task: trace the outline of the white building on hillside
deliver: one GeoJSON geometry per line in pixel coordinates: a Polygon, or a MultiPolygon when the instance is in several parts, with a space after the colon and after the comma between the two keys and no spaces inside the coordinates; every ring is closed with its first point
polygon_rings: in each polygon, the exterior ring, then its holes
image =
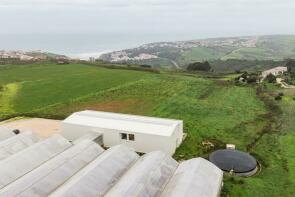
{"type": "Polygon", "coordinates": [[[282,67],[276,67],[262,72],[262,75],[263,79],[267,77],[267,76],[271,74],[275,76],[282,74],[288,71],[288,68],[286,67],[280,66],[282,67]]]}
{"type": "Polygon", "coordinates": [[[179,120],[175,120],[158,118],[121,114],[104,112],[88,111],[84,111],[80,112],[76,112],[64,120],[61,125],[62,135],[71,141],[74,141],[88,133],[100,133],[102,136],[102,142],[105,147],[109,147],[121,144],[127,145],[129,147],[138,152],[147,153],[153,151],[160,150],[170,155],[174,154],[177,147],[182,143],[183,135],[183,121],[179,120]]]}

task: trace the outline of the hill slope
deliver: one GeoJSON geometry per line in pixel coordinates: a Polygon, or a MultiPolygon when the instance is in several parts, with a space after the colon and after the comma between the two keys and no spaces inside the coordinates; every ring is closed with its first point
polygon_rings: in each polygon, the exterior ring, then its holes
{"type": "Polygon", "coordinates": [[[137,48],[118,51],[102,55],[100,58],[105,61],[118,62],[129,62],[141,64],[145,64],[163,67],[183,67],[192,62],[200,61],[229,60],[272,60],[279,61],[288,58],[295,58],[295,35],[273,35],[271,36],[251,36],[243,37],[221,38],[204,39],[188,41],[154,43],[143,45],[137,48]]]}
{"type": "Polygon", "coordinates": [[[294,196],[295,190],[295,159],[294,155],[295,147],[294,143],[295,137],[295,103],[293,99],[295,92],[285,92],[282,101],[276,102],[272,96],[284,91],[273,85],[267,85],[270,96],[259,85],[237,86],[227,81],[233,76],[229,76],[222,79],[214,79],[196,75],[190,76],[184,76],[179,73],[173,74],[142,72],[130,70],[109,69],[96,66],[78,63],[65,65],[59,65],[52,63],[39,63],[30,65],[16,66],[10,66],[0,68],[0,119],[21,116],[42,117],[63,119],[73,112],[88,109],[179,119],[184,120],[184,130],[188,135],[174,156],[178,160],[188,159],[201,156],[206,158],[214,149],[224,148],[226,143],[232,143],[236,145],[237,149],[249,152],[255,156],[262,166],[261,172],[255,176],[247,179],[236,177],[225,176],[223,192],[223,196],[294,196]],[[205,141],[213,142],[214,147],[203,145],[205,141]],[[281,114],[278,107],[282,108],[281,114]]]}

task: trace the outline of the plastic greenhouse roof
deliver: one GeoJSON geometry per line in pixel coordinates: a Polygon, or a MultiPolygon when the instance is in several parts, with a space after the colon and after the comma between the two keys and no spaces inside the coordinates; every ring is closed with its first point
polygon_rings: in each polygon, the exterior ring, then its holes
{"type": "Polygon", "coordinates": [[[0,141],[0,161],[26,148],[32,145],[37,142],[38,142],[38,138],[30,132],[26,132],[18,135],[15,135],[12,137],[2,141],[0,141]]]}
{"type": "MultiPolygon", "coordinates": [[[[114,146],[105,151],[91,139],[96,136],[87,135],[76,141],[73,145],[60,135],[56,135],[43,141],[35,143],[0,161],[0,197],[14,196],[31,197],[43,197],[45,196],[58,197],[62,196],[79,197],[83,196],[92,197],[102,196],[107,197],[168,197],[217,197],[221,191],[223,174],[221,170],[212,163],[202,158],[198,158],[178,163],[170,156],[160,151],[151,152],[141,157],[129,148],[123,145],[114,146]]],[[[11,141],[17,139],[15,135],[8,140],[0,141],[0,146],[11,141]]],[[[28,133],[22,133],[19,138],[29,135],[28,133]]]]}
{"type": "Polygon", "coordinates": [[[159,196],[167,183],[172,176],[178,165],[178,164],[174,159],[160,151],[155,151],[157,152],[152,152],[145,155],[138,160],[132,168],[131,167],[122,178],[118,182],[105,196],[108,197],[118,197],[135,196],[140,197],[159,196]]]}
{"type": "Polygon", "coordinates": [[[166,187],[161,197],[193,197],[197,196],[199,197],[218,196],[222,185],[223,172],[212,163],[204,159],[200,158],[190,160],[186,161],[180,164],[173,176],[166,187]]]}
{"type": "Polygon", "coordinates": [[[100,146],[93,142],[88,140],[84,140],[84,141],[68,149],[39,167],[17,180],[0,191],[0,197],[13,196],[28,196],[32,197],[37,196],[47,196],[70,178],[75,174],[86,166],[90,163],[101,154],[104,150],[100,146]]]}
{"type": "Polygon", "coordinates": [[[0,126],[0,142],[3,140],[7,139],[15,135],[12,131],[12,129],[10,129],[3,127],[0,126]]]}
{"type": "Polygon", "coordinates": [[[64,185],[58,190],[51,195],[52,196],[101,196],[105,194],[114,184],[130,167],[139,157],[137,154],[126,147],[121,145],[118,145],[107,150],[88,166],[84,169],[80,171],[77,175],[73,177],[64,185]]]}
{"type": "Polygon", "coordinates": [[[0,161],[0,189],[27,173],[31,171],[42,164],[46,161],[60,153],[72,145],[64,138],[58,135],[52,137],[40,142],[33,145],[16,154],[15,154],[4,160],[0,161]]]}

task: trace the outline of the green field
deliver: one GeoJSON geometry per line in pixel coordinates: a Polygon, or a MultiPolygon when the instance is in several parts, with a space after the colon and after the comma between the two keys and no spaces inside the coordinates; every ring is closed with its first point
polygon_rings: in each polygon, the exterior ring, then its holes
{"type": "Polygon", "coordinates": [[[221,58],[222,60],[235,59],[241,59],[254,60],[258,59],[269,60],[280,60],[281,58],[282,57],[277,57],[274,51],[268,49],[260,48],[241,48],[231,52],[231,53],[221,58]]]}
{"type": "Polygon", "coordinates": [[[42,117],[63,119],[71,113],[76,111],[88,109],[137,114],[180,119],[184,120],[184,129],[188,136],[174,156],[178,160],[188,159],[200,156],[207,158],[209,153],[216,149],[223,148],[228,143],[236,144],[238,149],[250,152],[256,157],[262,166],[262,171],[254,177],[248,178],[226,177],[222,196],[294,196],[295,188],[295,118],[295,103],[293,99],[295,92],[286,91],[282,101],[274,101],[273,96],[282,90],[272,86],[236,86],[230,80],[231,76],[218,79],[212,79],[200,76],[186,76],[179,74],[158,74],[138,71],[110,69],[80,64],[58,65],[50,63],[39,65],[11,66],[0,69],[0,118],[5,119],[18,116],[42,117]],[[214,148],[207,147],[202,145],[205,140],[214,143],[214,148]]]}

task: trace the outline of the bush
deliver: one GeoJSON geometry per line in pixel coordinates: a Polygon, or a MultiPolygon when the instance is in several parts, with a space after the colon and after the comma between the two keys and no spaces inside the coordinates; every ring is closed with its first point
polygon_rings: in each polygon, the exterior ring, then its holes
{"type": "Polygon", "coordinates": [[[275,97],[275,100],[280,101],[278,100],[282,100],[282,96],[278,95],[275,97]]]}
{"type": "Polygon", "coordinates": [[[295,60],[289,60],[286,65],[288,69],[288,72],[295,72],[295,60]]]}
{"type": "Polygon", "coordinates": [[[187,70],[190,71],[203,71],[207,72],[211,70],[212,69],[208,61],[204,61],[206,62],[196,62],[188,65],[187,70]]]}
{"type": "Polygon", "coordinates": [[[152,68],[152,66],[150,65],[140,65],[141,68],[152,68]]]}
{"type": "Polygon", "coordinates": [[[282,97],[284,96],[284,93],[280,92],[278,95],[282,97]]]}
{"type": "Polygon", "coordinates": [[[268,83],[276,83],[276,76],[272,75],[274,74],[270,74],[268,75],[267,75],[265,79],[266,79],[268,83]]]}
{"type": "Polygon", "coordinates": [[[257,81],[257,76],[252,75],[248,77],[247,82],[250,83],[256,83],[257,81]]]}

